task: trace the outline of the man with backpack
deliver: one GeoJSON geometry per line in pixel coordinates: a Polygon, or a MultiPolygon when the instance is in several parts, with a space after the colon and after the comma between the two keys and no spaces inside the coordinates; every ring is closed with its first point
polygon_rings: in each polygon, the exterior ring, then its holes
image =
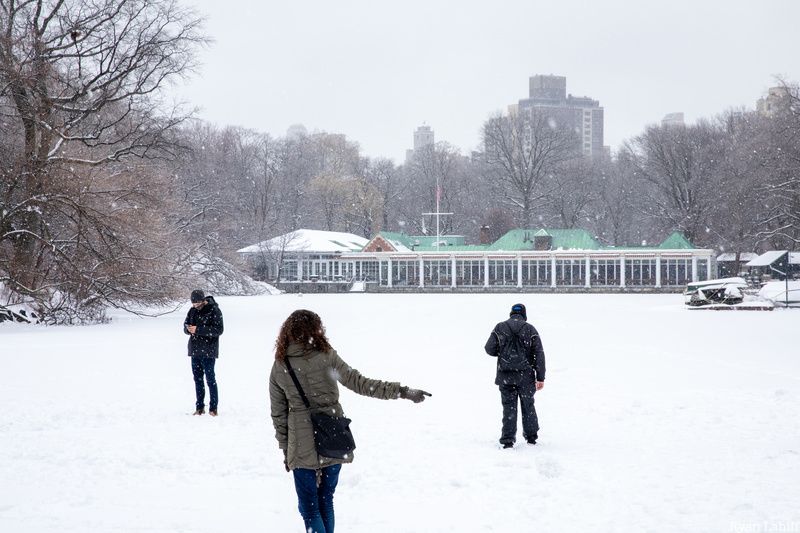
{"type": "Polygon", "coordinates": [[[535,327],[527,322],[526,307],[522,304],[516,304],[512,306],[509,319],[496,325],[485,345],[485,350],[490,356],[497,357],[497,371],[495,383],[500,389],[503,412],[502,431],[500,442],[504,448],[512,448],[516,440],[518,399],[521,406],[522,416],[523,436],[529,444],[536,444],[539,429],[538,420],[534,405],[534,393],[544,387],[545,371],[545,357],[540,337],[535,327]]]}

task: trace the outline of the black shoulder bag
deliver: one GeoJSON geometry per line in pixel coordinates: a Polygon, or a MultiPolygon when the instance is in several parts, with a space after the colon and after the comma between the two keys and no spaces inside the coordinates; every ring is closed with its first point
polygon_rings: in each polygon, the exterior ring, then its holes
{"type": "MultiPolygon", "coordinates": [[[[310,412],[310,416],[314,432],[314,437],[316,450],[319,455],[330,458],[345,459],[356,447],[350,427],[351,420],[345,417],[332,416],[327,414],[310,412]]],[[[303,389],[300,384],[287,356],[285,362],[291,378],[295,385],[307,409],[311,409],[309,401],[303,389]]]]}

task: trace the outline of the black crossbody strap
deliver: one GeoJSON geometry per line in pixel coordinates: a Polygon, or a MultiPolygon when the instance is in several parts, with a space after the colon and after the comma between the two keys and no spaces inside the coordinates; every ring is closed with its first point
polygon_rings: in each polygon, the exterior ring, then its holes
{"type": "Polygon", "coordinates": [[[310,404],[306,395],[298,380],[298,379],[289,361],[289,357],[287,355],[284,360],[291,378],[300,394],[304,404],[306,408],[310,409],[310,404]]]}

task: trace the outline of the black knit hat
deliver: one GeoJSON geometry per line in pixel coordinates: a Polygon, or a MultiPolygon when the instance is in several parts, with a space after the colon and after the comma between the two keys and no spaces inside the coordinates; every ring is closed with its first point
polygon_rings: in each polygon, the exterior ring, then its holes
{"type": "Polygon", "coordinates": [[[516,304],[514,304],[511,309],[510,316],[515,314],[520,315],[524,318],[523,319],[527,320],[526,309],[525,305],[520,303],[516,304]]]}
{"type": "Polygon", "coordinates": [[[203,291],[199,289],[196,289],[191,292],[191,296],[190,297],[191,303],[197,303],[201,302],[205,300],[205,295],[203,291]]]}

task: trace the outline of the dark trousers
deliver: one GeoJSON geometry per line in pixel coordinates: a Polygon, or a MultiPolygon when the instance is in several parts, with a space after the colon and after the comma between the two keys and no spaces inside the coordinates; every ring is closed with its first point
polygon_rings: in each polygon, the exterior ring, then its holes
{"type": "Polygon", "coordinates": [[[304,522],[306,533],[333,533],[335,523],[333,501],[333,497],[338,481],[341,464],[326,467],[321,470],[320,483],[317,487],[317,471],[310,469],[303,469],[297,468],[293,470],[295,485],[299,503],[298,508],[304,522]]]}
{"type": "Polygon", "coordinates": [[[210,400],[209,410],[217,410],[218,400],[218,390],[215,375],[215,363],[216,359],[211,357],[191,357],[191,366],[195,384],[196,396],[196,409],[204,408],[205,392],[205,386],[203,381],[204,375],[209,388],[210,400]]]}
{"type": "Polygon", "coordinates": [[[523,435],[527,441],[535,441],[538,437],[539,424],[534,404],[534,398],[536,382],[534,377],[526,375],[523,379],[510,379],[503,383],[499,384],[503,409],[502,430],[500,444],[512,444],[516,441],[517,423],[517,410],[518,400],[521,407],[523,435]]]}

